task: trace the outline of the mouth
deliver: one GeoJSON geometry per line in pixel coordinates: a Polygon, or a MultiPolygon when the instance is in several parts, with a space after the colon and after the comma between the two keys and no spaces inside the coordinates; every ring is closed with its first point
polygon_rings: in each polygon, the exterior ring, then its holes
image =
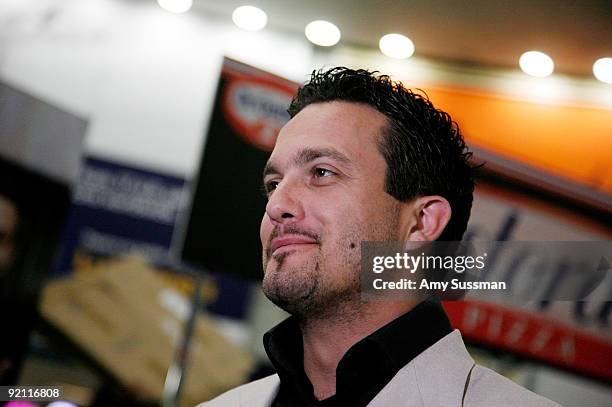
{"type": "Polygon", "coordinates": [[[319,243],[309,237],[301,236],[288,236],[284,237],[278,238],[273,239],[270,246],[269,251],[272,255],[278,254],[289,251],[297,250],[310,247],[318,244],[319,243]]]}

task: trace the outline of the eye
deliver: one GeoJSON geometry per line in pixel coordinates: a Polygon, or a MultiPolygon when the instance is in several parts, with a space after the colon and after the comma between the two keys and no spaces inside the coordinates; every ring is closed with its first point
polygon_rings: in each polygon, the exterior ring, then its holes
{"type": "Polygon", "coordinates": [[[319,167],[317,167],[313,169],[314,176],[317,178],[321,178],[330,176],[335,174],[334,172],[328,169],[319,167]]]}
{"type": "Polygon", "coordinates": [[[262,187],[262,191],[263,195],[267,197],[268,196],[278,187],[279,181],[277,180],[271,180],[266,182],[265,182],[263,186],[262,187]]]}

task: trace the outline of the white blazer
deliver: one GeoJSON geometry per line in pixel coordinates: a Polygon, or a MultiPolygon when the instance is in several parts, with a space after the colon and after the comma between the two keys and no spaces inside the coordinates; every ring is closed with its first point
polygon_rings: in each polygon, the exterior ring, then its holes
{"type": "MultiPolygon", "coordinates": [[[[458,330],[454,330],[427,349],[402,368],[368,405],[372,407],[395,407],[399,406],[430,407],[436,406],[445,407],[453,406],[478,407],[534,407],[538,406],[547,407],[560,406],[555,403],[521,387],[508,379],[487,368],[476,365],[468,353],[458,330]]],[[[269,407],[277,393],[280,381],[278,375],[272,375],[262,379],[243,385],[227,392],[210,401],[201,404],[197,407],[241,406],[248,407],[269,407]]]]}

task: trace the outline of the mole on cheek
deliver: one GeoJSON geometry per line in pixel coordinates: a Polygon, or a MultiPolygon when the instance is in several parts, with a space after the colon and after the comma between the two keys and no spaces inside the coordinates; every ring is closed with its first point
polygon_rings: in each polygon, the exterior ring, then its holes
{"type": "Polygon", "coordinates": [[[352,241],[350,244],[350,248],[353,249],[355,248],[355,245],[352,241]]]}

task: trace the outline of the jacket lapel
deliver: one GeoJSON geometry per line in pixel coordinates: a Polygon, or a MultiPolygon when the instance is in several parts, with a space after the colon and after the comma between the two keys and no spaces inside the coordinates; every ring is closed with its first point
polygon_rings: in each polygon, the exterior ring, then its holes
{"type": "Polygon", "coordinates": [[[461,406],[467,378],[474,362],[467,351],[458,330],[454,331],[443,338],[427,349],[400,370],[394,377],[372,401],[369,407],[398,406],[461,406]]]}

